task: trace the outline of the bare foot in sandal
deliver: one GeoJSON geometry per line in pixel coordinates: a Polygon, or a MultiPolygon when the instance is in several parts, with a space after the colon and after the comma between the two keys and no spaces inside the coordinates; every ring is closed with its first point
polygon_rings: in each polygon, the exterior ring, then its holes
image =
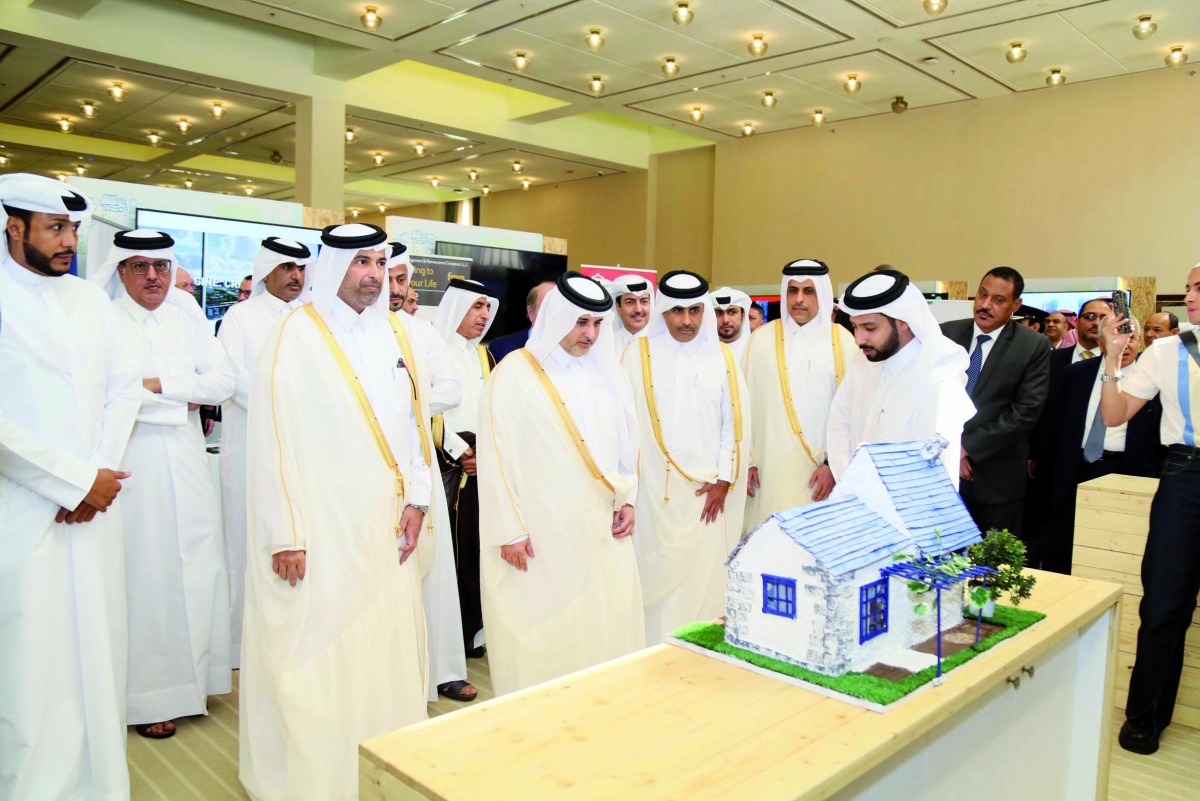
{"type": "Polygon", "coordinates": [[[453,700],[468,702],[473,701],[477,695],[477,689],[471,684],[465,681],[457,680],[439,685],[437,689],[439,694],[453,700]]]}
{"type": "Polygon", "coordinates": [[[149,724],[140,724],[135,726],[135,731],[142,736],[151,739],[165,739],[174,735],[176,731],[175,724],[171,721],[164,721],[159,723],[149,724]]]}

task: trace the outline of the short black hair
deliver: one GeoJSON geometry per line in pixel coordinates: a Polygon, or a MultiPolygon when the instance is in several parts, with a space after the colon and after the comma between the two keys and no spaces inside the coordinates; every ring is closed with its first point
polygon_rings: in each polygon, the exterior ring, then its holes
{"type": "MultiPolygon", "coordinates": [[[[3,208],[8,216],[15,217],[23,221],[25,225],[26,235],[27,237],[31,225],[32,215],[34,213],[26,209],[17,208],[3,203],[3,208]]],[[[5,237],[8,238],[7,227],[5,225],[5,237]]]]}
{"type": "Polygon", "coordinates": [[[1103,302],[1111,308],[1113,307],[1113,300],[1109,297],[1097,297],[1086,301],[1081,305],[1078,313],[1081,317],[1086,306],[1096,302],[1103,302]]]}
{"type": "Polygon", "coordinates": [[[1169,325],[1168,330],[1173,330],[1179,328],[1179,321],[1177,316],[1171,312],[1167,311],[1163,312],[1168,316],[1169,325]]]}
{"type": "Polygon", "coordinates": [[[247,275],[243,277],[242,281],[252,281],[253,277],[252,275],[247,275]]]}
{"type": "Polygon", "coordinates": [[[1013,284],[1013,300],[1019,299],[1022,295],[1025,283],[1023,277],[1016,269],[1005,266],[998,266],[988,271],[984,277],[992,276],[1013,284]]]}

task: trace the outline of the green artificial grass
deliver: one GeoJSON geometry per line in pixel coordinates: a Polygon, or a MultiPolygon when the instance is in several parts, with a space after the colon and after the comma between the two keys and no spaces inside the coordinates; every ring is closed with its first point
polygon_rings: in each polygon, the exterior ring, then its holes
{"type": "MultiPolygon", "coordinates": [[[[828,676],[730,645],[724,640],[725,628],[721,623],[693,623],[675,630],[671,636],[706,649],[725,654],[757,666],[795,678],[844,694],[882,705],[893,703],[937,677],[936,664],[897,682],[867,674],[851,672],[838,676],[828,676]]],[[[942,660],[942,672],[946,673],[1046,617],[1044,613],[997,605],[993,615],[984,621],[1004,627],[979,643],[942,660]]],[[[965,619],[973,620],[973,616],[965,615],[965,619]]]]}

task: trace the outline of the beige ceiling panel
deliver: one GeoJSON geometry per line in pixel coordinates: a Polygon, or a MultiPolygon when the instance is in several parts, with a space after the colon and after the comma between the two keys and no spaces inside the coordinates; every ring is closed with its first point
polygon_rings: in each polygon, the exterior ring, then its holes
{"type": "Polygon", "coordinates": [[[587,84],[591,75],[600,74],[605,82],[607,94],[639,88],[662,79],[653,75],[560,43],[554,42],[511,27],[450,48],[447,53],[475,61],[497,69],[517,74],[511,64],[515,52],[527,52],[531,62],[524,76],[584,94],[590,94],[587,84]]]}
{"type": "Polygon", "coordinates": [[[1069,81],[1082,81],[1114,76],[1128,72],[1127,68],[1059,14],[1050,14],[937,38],[933,42],[963,60],[1015,89],[1024,90],[1043,88],[1050,68],[1061,68],[1069,81]],[[1023,61],[1012,65],[1005,60],[1005,53],[1011,42],[1021,42],[1028,54],[1023,61]]]}
{"type": "Polygon", "coordinates": [[[762,119],[764,129],[776,130],[810,124],[812,115],[818,109],[822,110],[829,120],[842,120],[874,113],[873,109],[855,102],[840,89],[833,91],[806,82],[789,73],[775,73],[769,76],[762,76],[708,88],[708,92],[740,106],[745,114],[752,114],[762,119]],[[770,109],[763,107],[761,101],[766,91],[772,91],[776,99],[776,105],[770,109]]]}
{"type": "Polygon", "coordinates": [[[1116,59],[1129,71],[1141,71],[1165,67],[1164,59],[1173,46],[1182,46],[1193,60],[1200,60],[1200,0],[1114,0],[1100,5],[1083,7],[1063,12],[1060,16],[1116,59]],[[1148,13],[1158,27],[1156,33],[1148,39],[1139,40],[1132,35],[1132,28],[1138,17],[1148,13]]]}
{"type": "Polygon", "coordinates": [[[382,19],[381,27],[375,32],[391,38],[396,38],[408,32],[437,22],[458,12],[478,5],[482,0],[437,0],[367,0],[363,2],[337,2],[333,0],[271,0],[261,5],[279,7],[336,25],[362,30],[361,16],[366,5],[374,5],[382,19]]]}
{"type": "Polygon", "coordinates": [[[967,96],[910,66],[880,53],[869,53],[784,71],[783,74],[825,91],[834,96],[840,95],[852,100],[854,104],[881,113],[890,111],[890,105],[896,96],[904,96],[910,108],[933,105],[967,99],[967,96]],[[857,94],[852,96],[844,92],[843,86],[847,74],[857,73],[863,85],[857,94]]]}
{"type": "Polygon", "coordinates": [[[940,15],[932,16],[925,11],[921,0],[848,0],[895,26],[907,26],[952,17],[1001,6],[1010,5],[1020,0],[951,0],[940,15]]]}

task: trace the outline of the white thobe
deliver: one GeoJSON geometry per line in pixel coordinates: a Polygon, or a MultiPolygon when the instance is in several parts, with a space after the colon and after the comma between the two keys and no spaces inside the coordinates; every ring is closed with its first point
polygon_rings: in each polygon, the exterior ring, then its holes
{"type": "Polygon", "coordinates": [[[622,326],[615,325],[616,319],[614,317],[614,327],[612,333],[616,335],[612,340],[617,361],[621,360],[624,352],[632,340],[636,338],[637,334],[626,329],[622,326]]]}
{"type": "Polygon", "coordinates": [[[735,363],[741,366],[751,338],[751,333],[747,330],[742,330],[740,335],[735,341],[723,343],[731,350],[734,357],[735,363]]]}
{"type": "Polygon", "coordinates": [[[167,301],[151,312],[124,295],[116,301],[121,330],[140,378],[159,378],[162,394],[141,389],[141,404],[126,455],[126,465],[134,474],[122,494],[130,645],[128,723],[148,724],[207,712],[207,696],[231,692],[228,582],[217,494],[208,464],[198,410],[188,410],[188,404],[218,405],[233,393],[236,381],[234,366],[222,347],[190,311],[167,301]]]}
{"type": "Polygon", "coordinates": [[[744,380],[735,365],[733,379],[737,384],[745,439],[736,450],[735,423],[727,365],[722,349],[695,340],[681,344],[665,332],[648,339],[654,396],[664,445],[676,466],[670,468],[656,440],[646,394],[640,347],[627,349],[622,364],[633,388],[640,434],[640,464],[635,545],[642,586],[647,644],[658,644],[679,625],[719,617],[724,609],[726,580],[725,558],[740,538],[745,504],[749,438],[748,395],[744,380]],[[702,485],[720,480],[731,482],[724,509],[712,524],[700,521],[707,495],[695,495],[702,485]],[[681,468],[692,480],[680,475],[681,468]]]}
{"type": "Polygon", "coordinates": [[[36,275],[12,261],[5,249],[0,257],[0,466],[0,714],[0,799],[126,799],[130,792],[125,758],[126,608],[121,513],[128,482],[110,509],[86,524],[55,524],[58,508],[75,509],[90,490],[99,468],[122,469],[123,455],[137,411],[140,385],[123,348],[112,305],[101,289],[71,275],[54,278],[36,275]]]}
{"type": "Polygon", "coordinates": [[[285,302],[267,290],[228,309],[216,337],[235,365],[237,379],[234,394],[222,404],[222,418],[220,452],[220,483],[225,542],[225,554],[229,584],[231,661],[233,669],[239,668],[243,615],[246,554],[246,462],[247,420],[251,383],[260,350],[272,328],[284,314],[300,305],[300,301],[285,302]]]}
{"type": "Polygon", "coordinates": [[[454,331],[446,343],[445,353],[458,378],[463,390],[461,405],[445,412],[443,418],[444,427],[443,450],[456,460],[468,449],[467,444],[456,432],[476,432],[479,407],[485,381],[478,339],[468,340],[454,331]]]}
{"type": "Polygon", "coordinates": [[[854,452],[862,444],[879,442],[923,441],[940,434],[949,445],[940,455],[953,484],[957,488],[960,471],[962,425],[974,414],[974,407],[965,391],[965,376],[960,373],[937,378],[921,358],[921,341],[913,339],[890,358],[881,362],[865,362],[847,374],[835,397],[829,414],[828,437],[830,466],[835,478],[840,478],[849,465],[854,452]]]}
{"type": "Polygon", "coordinates": [[[273,369],[256,371],[253,379],[248,430],[248,511],[246,594],[240,696],[240,779],[253,799],[357,799],[357,743],[425,718],[427,671],[419,557],[399,565],[397,527],[404,504],[429,504],[430,472],[424,461],[412,405],[410,377],[389,324],[373,314],[358,315],[337,299],[326,323],[361,386],[404,480],[403,496],[351,386],[306,307],[285,316],[269,335],[259,359],[273,369]],[[306,550],[306,577],[293,587],[272,572],[272,553],[306,550]]]}

